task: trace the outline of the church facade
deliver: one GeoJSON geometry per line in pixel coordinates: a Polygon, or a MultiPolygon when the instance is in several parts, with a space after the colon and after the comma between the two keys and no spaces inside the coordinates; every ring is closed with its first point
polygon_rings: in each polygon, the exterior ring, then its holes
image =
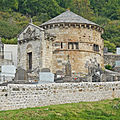
{"type": "Polygon", "coordinates": [[[44,23],[39,26],[37,26],[31,23],[29,23],[27,27],[18,35],[18,67],[22,67],[24,69],[28,71],[33,71],[38,68],[40,70],[43,68],[48,68],[54,73],[59,70],[65,72],[65,66],[68,60],[68,55],[71,66],[72,73],[87,73],[88,69],[85,67],[87,62],[94,59],[98,62],[101,67],[104,67],[103,51],[104,45],[103,39],[101,37],[102,32],[103,34],[103,29],[98,25],[80,16],[79,16],[69,10],[52,19],[44,23]]]}

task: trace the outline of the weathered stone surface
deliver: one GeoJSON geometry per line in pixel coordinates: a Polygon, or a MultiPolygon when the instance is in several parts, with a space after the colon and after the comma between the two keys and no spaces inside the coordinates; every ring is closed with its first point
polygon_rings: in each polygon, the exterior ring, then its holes
{"type": "Polygon", "coordinates": [[[108,64],[112,66],[115,66],[115,62],[120,60],[120,55],[114,54],[104,54],[104,64],[107,65],[108,64]]]}
{"type": "Polygon", "coordinates": [[[13,84],[6,86],[0,86],[0,110],[7,110],[24,108],[31,107],[35,107],[51,105],[56,104],[73,103],[77,103],[81,101],[97,101],[101,100],[119,98],[120,96],[120,82],[111,82],[107,83],[108,82],[104,83],[59,83],[61,84],[55,83],[49,84],[27,85],[13,84]],[[114,91],[114,95],[113,97],[113,93],[114,91]]]}
{"type": "Polygon", "coordinates": [[[43,68],[42,67],[41,72],[50,72],[50,69],[48,68],[43,68]]]}
{"type": "Polygon", "coordinates": [[[22,68],[18,68],[15,75],[15,81],[24,80],[28,81],[26,80],[28,80],[28,76],[27,72],[23,69],[22,68]]]}
{"type": "Polygon", "coordinates": [[[40,72],[39,75],[39,81],[38,82],[39,84],[43,82],[49,83],[53,83],[54,81],[54,74],[49,72],[40,72]]]}

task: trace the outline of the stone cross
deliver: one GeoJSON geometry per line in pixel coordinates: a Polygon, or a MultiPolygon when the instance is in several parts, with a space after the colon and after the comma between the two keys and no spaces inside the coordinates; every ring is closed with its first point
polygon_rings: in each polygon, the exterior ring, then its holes
{"type": "Polygon", "coordinates": [[[68,57],[68,61],[66,65],[65,66],[65,76],[71,76],[71,66],[69,58],[69,54],[67,57],[68,57]]]}

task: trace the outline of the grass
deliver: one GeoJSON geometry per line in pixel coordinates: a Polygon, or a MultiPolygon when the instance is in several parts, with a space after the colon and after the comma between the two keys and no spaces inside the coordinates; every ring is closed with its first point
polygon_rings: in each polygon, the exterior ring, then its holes
{"type": "Polygon", "coordinates": [[[8,111],[1,111],[0,114],[0,120],[120,120],[120,99],[115,99],[113,100],[108,100],[96,102],[84,102],[68,104],[59,105],[55,105],[43,107],[31,108],[8,111]]]}

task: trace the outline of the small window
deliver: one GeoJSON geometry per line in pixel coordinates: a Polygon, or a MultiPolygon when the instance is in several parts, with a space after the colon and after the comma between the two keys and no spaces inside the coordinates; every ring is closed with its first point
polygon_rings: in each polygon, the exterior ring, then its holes
{"type": "Polygon", "coordinates": [[[32,52],[31,52],[27,54],[28,56],[28,69],[31,70],[32,70],[32,52]]]}
{"type": "Polygon", "coordinates": [[[99,52],[99,45],[94,44],[93,46],[93,50],[97,52],[99,52]]]}
{"type": "Polygon", "coordinates": [[[79,49],[79,47],[78,42],[69,42],[68,45],[68,49],[79,49]]]}
{"type": "Polygon", "coordinates": [[[63,49],[63,43],[61,41],[61,49],[63,49]]]}
{"type": "Polygon", "coordinates": [[[55,43],[55,47],[61,46],[60,45],[60,43],[55,43]]]}
{"type": "Polygon", "coordinates": [[[76,49],[79,49],[78,43],[75,43],[76,49]]]}
{"type": "Polygon", "coordinates": [[[2,71],[2,67],[0,65],[0,73],[2,71]]]}

